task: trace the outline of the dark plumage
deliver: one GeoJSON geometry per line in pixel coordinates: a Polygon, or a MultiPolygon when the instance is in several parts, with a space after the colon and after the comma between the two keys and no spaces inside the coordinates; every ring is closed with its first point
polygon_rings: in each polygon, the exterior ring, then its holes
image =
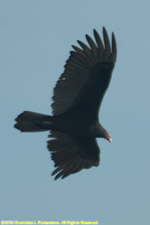
{"type": "Polygon", "coordinates": [[[96,29],[94,32],[95,41],[94,42],[90,36],[86,35],[86,38],[89,46],[78,40],[80,47],[72,46],[74,50],[70,52],[70,56],[66,63],[64,72],[59,79],[54,90],[53,102],[52,106],[53,112],[53,116],[49,116],[28,111],[25,111],[17,117],[15,127],[23,132],[31,132],[51,130],[49,137],[51,138],[48,142],[48,148],[51,153],[52,160],[54,160],[56,168],[52,174],[55,175],[55,179],[60,178],[58,177],[64,178],[85,168],[88,168],[99,165],[99,160],[100,150],[97,144],[96,137],[104,138],[111,142],[111,138],[108,132],[103,128],[98,119],[99,110],[102,100],[111,80],[111,75],[116,61],[117,53],[116,41],[115,38],[114,33],[112,33],[112,42],[111,46],[106,29],[103,28],[104,45],[96,29]]]}

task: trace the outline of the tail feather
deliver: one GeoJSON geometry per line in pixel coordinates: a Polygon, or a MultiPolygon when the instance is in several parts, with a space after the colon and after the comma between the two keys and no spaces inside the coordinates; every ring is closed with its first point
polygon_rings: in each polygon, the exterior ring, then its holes
{"type": "Polygon", "coordinates": [[[13,126],[22,132],[38,132],[42,131],[51,130],[52,124],[52,116],[49,116],[42,114],[29,111],[25,111],[19,115],[15,120],[17,123],[13,126]]]}

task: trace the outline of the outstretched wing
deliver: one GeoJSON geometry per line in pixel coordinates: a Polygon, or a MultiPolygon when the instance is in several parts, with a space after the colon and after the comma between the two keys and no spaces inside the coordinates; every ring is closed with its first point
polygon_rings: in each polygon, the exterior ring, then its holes
{"type": "Polygon", "coordinates": [[[107,32],[105,28],[103,28],[104,45],[96,30],[94,30],[94,35],[96,42],[93,41],[90,36],[86,35],[89,46],[85,45],[83,42],[79,41],[78,42],[81,48],[73,46],[74,50],[70,52],[70,56],[66,63],[64,72],[58,81],[54,90],[53,102],[52,106],[54,115],[58,115],[68,111],[71,111],[77,114],[81,114],[85,112],[96,119],[97,119],[100,105],[111,78],[111,74],[116,61],[117,53],[116,41],[115,38],[114,33],[112,33],[112,47],[110,44],[109,38],[107,32]]]}
{"type": "Polygon", "coordinates": [[[72,174],[80,171],[85,168],[86,169],[87,169],[93,166],[98,166],[99,164],[99,158],[100,150],[97,144],[96,139],[92,138],[86,138],[70,136],[70,135],[59,132],[54,132],[53,130],[49,136],[49,137],[54,138],[49,141],[48,142],[48,148],[51,153],[51,157],[55,164],[54,166],[57,167],[53,172],[52,175],[56,175],[55,180],[61,177],[62,179],[72,174]]]}

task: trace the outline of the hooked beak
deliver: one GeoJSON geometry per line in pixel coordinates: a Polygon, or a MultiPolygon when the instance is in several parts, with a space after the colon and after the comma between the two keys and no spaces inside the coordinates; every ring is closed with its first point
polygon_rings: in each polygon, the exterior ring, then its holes
{"type": "Polygon", "coordinates": [[[111,144],[112,141],[112,138],[110,136],[108,140],[111,144]]]}
{"type": "Polygon", "coordinates": [[[104,137],[111,143],[112,141],[112,139],[109,134],[104,137]]]}

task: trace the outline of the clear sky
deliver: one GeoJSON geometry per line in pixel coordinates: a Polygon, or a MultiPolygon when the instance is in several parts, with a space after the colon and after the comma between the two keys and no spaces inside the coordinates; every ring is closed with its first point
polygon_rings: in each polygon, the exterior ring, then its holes
{"type": "Polygon", "coordinates": [[[94,221],[99,220],[99,225],[133,225],[150,224],[150,144],[150,53],[150,12],[150,2],[146,0],[141,1],[131,0],[122,1],[118,0],[107,0],[103,1],[97,0],[58,0],[0,0],[0,103],[1,107],[0,126],[0,177],[1,181],[0,196],[0,219],[11,220],[43,220],[47,221],[76,220],[94,221]],[[77,39],[85,41],[85,34],[93,35],[93,27],[101,34],[103,25],[107,28],[109,35],[114,31],[116,36],[118,47],[118,57],[111,84],[102,104],[100,115],[101,124],[109,131],[113,140],[111,144],[104,140],[98,140],[101,151],[101,163],[99,167],[88,170],[84,170],[63,180],[54,181],[51,175],[54,166],[46,147],[48,132],[38,133],[22,133],[13,128],[15,117],[24,110],[29,110],[47,114],[51,114],[50,104],[54,86],[63,70],[64,64],[68,57],[72,44],[76,44],[77,39]]]}

